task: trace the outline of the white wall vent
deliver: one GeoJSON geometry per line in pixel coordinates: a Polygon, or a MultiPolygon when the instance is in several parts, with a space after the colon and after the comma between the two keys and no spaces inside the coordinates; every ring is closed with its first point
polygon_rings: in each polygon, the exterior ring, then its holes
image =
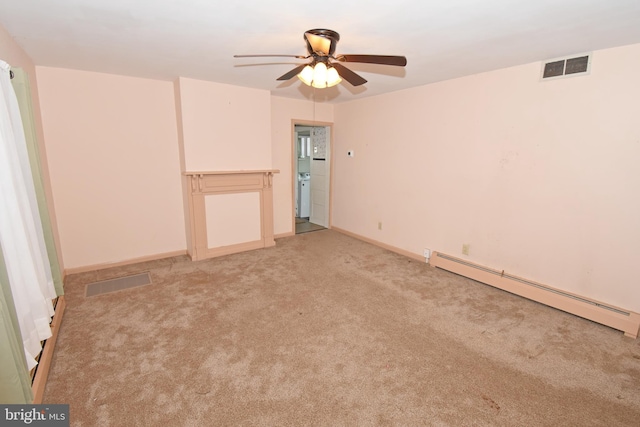
{"type": "Polygon", "coordinates": [[[570,56],[568,57],[544,61],[543,60],[541,72],[541,80],[547,80],[582,75],[586,75],[590,73],[592,53],[570,56]]]}

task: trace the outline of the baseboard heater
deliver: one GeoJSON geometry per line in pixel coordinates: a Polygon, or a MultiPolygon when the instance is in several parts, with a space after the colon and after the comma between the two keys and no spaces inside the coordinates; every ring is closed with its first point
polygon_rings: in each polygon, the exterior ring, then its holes
{"type": "Polygon", "coordinates": [[[624,332],[625,336],[636,339],[640,330],[640,314],[586,298],[515,276],[461,259],[440,253],[434,252],[430,259],[430,265],[449,271],[535,301],[610,327],[624,332]]]}

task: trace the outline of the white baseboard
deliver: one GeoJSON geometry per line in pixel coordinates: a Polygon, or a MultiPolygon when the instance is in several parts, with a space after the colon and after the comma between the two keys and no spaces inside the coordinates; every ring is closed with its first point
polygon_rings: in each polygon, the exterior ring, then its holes
{"type": "Polygon", "coordinates": [[[63,278],[71,274],[75,274],[98,270],[101,269],[116,267],[134,264],[144,262],[184,255],[188,255],[186,250],[179,251],[176,251],[153,255],[146,256],[115,262],[103,263],[79,267],[65,268],[63,274],[63,278]]]}
{"type": "Polygon", "coordinates": [[[426,258],[418,254],[413,253],[409,251],[398,248],[360,235],[337,227],[332,226],[331,229],[341,233],[357,239],[374,245],[390,251],[424,263],[426,258]]]}

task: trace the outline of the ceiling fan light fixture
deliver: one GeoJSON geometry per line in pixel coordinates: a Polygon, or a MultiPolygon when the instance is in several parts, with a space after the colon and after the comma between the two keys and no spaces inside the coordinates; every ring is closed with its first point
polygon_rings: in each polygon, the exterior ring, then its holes
{"type": "Polygon", "coordinates": [[[339,40],[339,35],[331,30],[311,30],[306,32],[304,36],[307,41],[313,52],[322,53],[326,55],[332,55],[335,48],[335,41],[339,40]],[[332,43],[334,44],[332,47],[332,43]]]}
{"type": "Polygon", "coordinates": [[[334,67],[330,67],[327,72],[327,87],[332,87],[340,83],[342,80],[337,71],[334,67]]]}
{"type": "Polygon", "coordinates": [[[342,82],[343,78],[354,87],[364,85],[368,81],[341,63],[361,63],[387,65],[404,67],[408,64],[405,56],[390,55],[348,54],[334,55],[337,43],[340,39],[339,34],[333,30],[325,29],[312,29],[304,33],[304,39],[306,43],[308,55],[267,55],[263,54],[255,55],[234,55],[234,57],[269,57],[273,56],[292,57],[299,59],[307,59],[312,58],[309,64],[300,64],[275,80],[280,81],[287,81],[297,76],[304,84],[318,88],[332,87],[342,82]]]}
{"type": "Polygon", "coordinates": [[[297,76],[302,82],[309,86],[311,86],[313,79],[314,73],[314,69],[309,65],[307,65],[297,76]]]}
{"type": "Polygon", "coordinates": [[[332,87],[340,83],[342,80],[335,68],[331,66],[328,67],[324,62],[319,62],[312,66],[308,64],[297,76],[304,84],[317,88],[323,88],[332,87]]]}
{"type": "Polygon", "coordinates": [[[318,62],[315,66],[314,69],[312,86],[318,88],[323,88],[327,87],[327,68],[326,64],[322,62],[318,62]]]}

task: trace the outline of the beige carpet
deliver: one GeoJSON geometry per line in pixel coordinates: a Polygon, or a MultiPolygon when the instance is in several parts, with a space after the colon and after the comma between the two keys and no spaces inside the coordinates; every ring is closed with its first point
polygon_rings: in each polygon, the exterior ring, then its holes
{"type": "Polygon", "coordinates": [[[638,426],[640,422],[640,341],[627,338],[619,332],[406,258],[327,229],[278,240],[275,247],[195,263],[183,257],[71,276],[66,279],[67,306],[45,394],[45,403],[70,403],[71,426],[359,426],[363,425],[434,426],[638,426]],[[150,271],[153,284],[114,293],[84,298],[84,287],[89,282],[141,272],[150,271]]]}

